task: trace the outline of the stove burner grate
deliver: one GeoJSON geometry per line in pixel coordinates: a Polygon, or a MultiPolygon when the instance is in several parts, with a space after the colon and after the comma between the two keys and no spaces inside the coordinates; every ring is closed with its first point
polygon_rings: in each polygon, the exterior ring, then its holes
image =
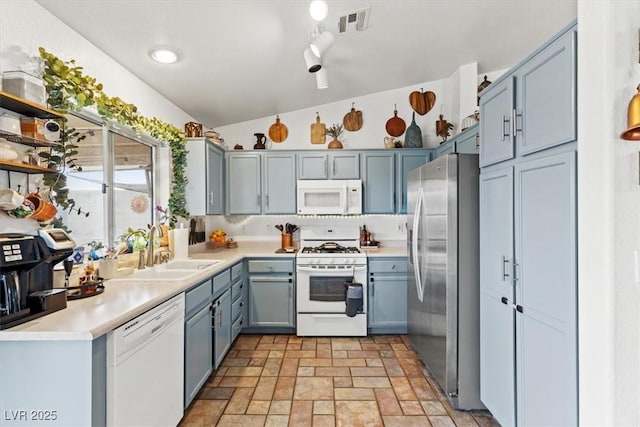
{"type": "Polygon", "coordinates": [[[360,250],[356,247],[345,247],[338,244],[334,242],[327,242],[315,247],[305,247],[302,249],[302,253],[314,254],[315,253],[323,253],[336,254],[343,253],[347,254],[360,253],[360,250]]]}

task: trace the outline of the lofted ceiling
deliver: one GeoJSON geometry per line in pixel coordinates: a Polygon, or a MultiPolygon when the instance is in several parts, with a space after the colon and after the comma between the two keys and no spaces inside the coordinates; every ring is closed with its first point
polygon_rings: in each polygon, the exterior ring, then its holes
{"type": "MultiPolygon", "coordinates": [[[[576,17],[576,0],[423,0],[329,1],[329,15],[320,25],[336,34],[335,44],[323,55],[323,64],[328,74],[329,88],[318,91],[314,75],[307,72],[303,55],[313,23],[308,12],[309,0],[37,0],[41,5],[163,95],[207,127],[215,127],[448,77],[461,65],[477,61],[479,73],[509,68],[576,17]],[[337,16],[370,6],[369,24],[367,30],[337,35],[337,16]],[[147,55],[148,49],[158,45],[172,45],[180,51],[182,58],[176,65],[157,65],[147,55]]],[[[127,94],[110,94],[126,98],[127,94]]]]}

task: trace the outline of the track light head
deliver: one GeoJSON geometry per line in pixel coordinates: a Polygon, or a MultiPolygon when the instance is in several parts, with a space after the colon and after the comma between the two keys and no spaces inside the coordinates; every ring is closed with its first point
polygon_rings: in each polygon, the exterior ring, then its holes
{"type": "Polygon", "coordinates": [[[320,70],[322,67],[320,60],[320,58],[315,55],[311,52],[310,48],[306,48],[304,51],[304,57],[307,68],[310,73],[314,73],[320,70]]]}

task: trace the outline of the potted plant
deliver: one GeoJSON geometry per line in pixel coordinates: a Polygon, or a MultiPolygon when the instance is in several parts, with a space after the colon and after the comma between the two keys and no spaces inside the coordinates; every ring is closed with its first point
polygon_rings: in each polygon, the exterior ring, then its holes
{"type": "Polygon", "coordinates": [[[343,132],[343,124],[334,123],[333,125],[326,129],[326,134],[330,135],[333,139],[328,146],[329,149],[338,149],[343,148],[342,143],[337,139],[343,132]]]}

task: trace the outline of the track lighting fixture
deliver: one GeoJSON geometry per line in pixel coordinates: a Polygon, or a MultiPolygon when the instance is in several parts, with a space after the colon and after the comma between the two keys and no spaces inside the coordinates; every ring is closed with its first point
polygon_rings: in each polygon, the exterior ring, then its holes
{"type": "Polygon", "coordinates": [[[328,48],[332,46],[335,41],[334,35],[329,31],[324,31],[314,38],[309,47],[314,55],[320,58],[328,48]]]}
{"type": "Polygon", "coordinates": [[[304,57],[307,68],[310,73],[314,73],[320,70],[322,67],[320,60],[320,58],[313,54],[309,48],[306,48],[304,52],[304,57]]]}
{"type": "Polygon", "coordinates": [[[324,89],[328,88],[328,77],[325,68],[322,68],[315,74],[316,78],[317,89],[324,89]]]}

